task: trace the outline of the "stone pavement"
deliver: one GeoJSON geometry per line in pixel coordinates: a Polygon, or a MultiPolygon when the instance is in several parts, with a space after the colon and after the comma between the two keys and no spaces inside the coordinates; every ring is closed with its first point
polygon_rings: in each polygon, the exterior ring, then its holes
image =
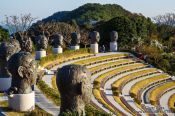
{"type": "Polygon", "coordinates": [[[35,103],[41,108],[47,112],[53,115],[54,116],[58,116],[60,109],[60,107],[55,105],[55,104],[46,98],[40,90],[36,87],[35,88],[35,98],[36,102],[35,103]]]}

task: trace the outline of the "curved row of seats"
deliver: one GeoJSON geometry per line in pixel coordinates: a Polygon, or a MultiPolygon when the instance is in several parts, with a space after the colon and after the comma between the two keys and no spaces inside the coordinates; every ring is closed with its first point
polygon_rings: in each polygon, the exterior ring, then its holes
{"type": "Polygon", "coordinates": [[[124,85],[125,85],[131,81],[136,79],[139,78],[153,74],[158,73],[159,73],[157,69],[155,68],[145,68],[144,70],[138,71],[139,72],[129,74],[115,81],[112,85],[112,90],[116,93],[118,94],[122,92],[122,89],[124,85]]]}
{"type": "Polygon", "coordinates": [[[173,80],[172,82],[168,82],[162,85],[158,86],[151,91],[150,94],[149,99],[151,104],[157,106],[155,105],[159,105],[159,98],[164,94],[169,91],[173,89],[175,89],[175,83],[173,80]]]}
{"type": "Polygon", "coordinates": [[[157,75],[146,79],[142,79],[144,80],[138,82],[133,86],[132,87],[130,90],[130,96],[134,98],[137,103],[141,103],[142,102],[140,98],[141,96],[141,92],[143,92],[143,90],[152,85],[156,83],[162,82],[166,82],[167,79],[169,79],[169,75],[165,74],[159,74],[161,75],[157,75]]]}
{"type": "Polygon", "coordinates": [[[175,93],[172,95],[171,96],[168,101],[168,106],[171,111],[175,113],[175,93]]]}

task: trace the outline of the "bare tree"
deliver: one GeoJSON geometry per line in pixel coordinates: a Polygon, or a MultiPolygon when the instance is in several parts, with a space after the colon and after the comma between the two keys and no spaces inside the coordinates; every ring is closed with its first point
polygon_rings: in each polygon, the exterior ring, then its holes
{"type": "Polygon", "coordinates": [[[163,15],[159,15],[153,18],[153,19],[157,24],[162,25],[162,24],[166,25],[175,26],[175,14],[173,13],[167,13],[163,15]]]}
{"type": "Polygon", "coordinates": [[[4,16],[6,17],[5,19],[5,23],[8,28],[8,29],[10,32],[10,34],[15,34],[16,32],[20,32],[18,33],[22,35],[21,36],[23,35],[25,31],[29,29],[29,28],[36,19],[37,18],[33,18],[30,13],[28,14],[22,14],[19,16],[14,15],[12,16],[4,16]]]}

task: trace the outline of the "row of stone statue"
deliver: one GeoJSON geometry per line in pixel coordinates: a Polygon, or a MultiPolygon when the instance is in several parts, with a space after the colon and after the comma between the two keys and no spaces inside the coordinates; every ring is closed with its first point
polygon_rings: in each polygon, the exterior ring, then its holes
{"type": "MultiPolygon", "coordinates": [[[[41,59],[41,58],[46,56],[46,50],[45,50],[47,47],[48,42],[47,38],[43,35],[41,35],[36,38],[37,42],[37,46],[36,57],[37,60],[41,59]]],[[[55,34],[53,37],[52,43],[53,47],[53,53],[56,54],[62,53],[63,51],[62,47],[63,43],[63,36],[60,34],[55,34]]],[[[98,47],[98,43],[100,40],[100,36],[99,32],[95,31],[94,31],[89,34],[89,38],[91,42],[90,41],[90,46],[91,48],[94,53],[98,53],[99,51],[98,47]]],[[[71,39],[72,37],[71,41],[70,48],[72,50],[77,50],[81,47],[79,47],[81,35],[78,33],[73,32],[75,33],[71,33],[71,39]]],[[[118,33],[116,31],[112,31],[110,34],[110,40],[111,38],[110,47],[110,51],[117,51],[117,45],[118,33]]]]}
{"type": "MultiPolygon", "coordinates": [[[[0,44],[0,91],[5,91],[8,96],[9,108],[12,108],[13,110],[20,111],[29,111],[34,110],[35,106],[35,94],[34,89],[33,89],[36,82],[37,76],[37,65],[35,60],[32,56],[31,53],[24,51],[21,50],[19,42],[14,39],[7,43],[5,42],[0,44]]],[[[61,95],[61,105],[60,114],[67,111],[73,112],[77,112],[78,115],[84,115],[85,113],[84,109],[85,105],[85,103],[89,102],[91,98],[91,92],[92,92],[91,88],[90,73],[87,69],[86,67],[78,65],[67,65],[58,70],[57,76],[57,80],[56,80],[59,91],[61,95]]]]}

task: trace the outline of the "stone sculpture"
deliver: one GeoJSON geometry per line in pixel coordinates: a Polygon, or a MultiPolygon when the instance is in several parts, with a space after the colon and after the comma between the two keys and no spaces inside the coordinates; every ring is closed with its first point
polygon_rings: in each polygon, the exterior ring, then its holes
{"type": "Polygon", "coordinates": [[[28,52],[32,53],[32,48],[33,46],[32,41],[30,37],[24,37],[23,38],[22,37],[20,42],[21,50],[22,51],[28,52]]]}
{"type": "Polygon", "coordinates": [[[57,48],[63,45],[63,36],[60,34],[55,34],[54,36],[53,34],[53,39],[52,44],[54,48],[57,48]]]}
{"type": "Polygon", "coordinates": [[[111,42],[116,42],[118,39],[118,33],[116,31],[112,31],[110,34],[110,38],[111,42]]]}
{"type": "Polygon", "coordinates": [[[62,68],[58,70],[56,82],[57,82],[57,86],[59,91],[61,95],[61,104],[60,115],[64,112],[75,112],[80,116],[85,115],[85,109],[84,111],[85,104],[90,102],[92,90],[91,85],[90,77],[90,73],[85,66],[77,65],[66,65],[68,66],[63,66],[62,68]]]}
{"type": "Polygon", "coordinates": [[[41,51],[46,49],[48,45],[48,38],[47,40],[46,36],[42,35],[40,35],[36,37],[36,46],[38,51],[41,51]]]}
{"type": "Polygon", "coordinates": [[[74,32],[72,33],[71,34],[71,46],[75,46],[79,45],[80,41],[80,39],[81,35],[78,33],[74,32]]]}
{"type": "Polygon", "coordinates": [[[95,31],[94,31],[89,34],[89,38],[91,42],[91,45],[90,46],[93,52],[96,54],[99,52],[98,45],[99,40],[100,42],[100,36],[99,32],[95,31]]]}
{"type": "Polygon", "coordinates": [[[111,39],[110,46],[110,51],[115,52],[117,51],[118,47],[117,43],[118,37],[118,33],[116,31],[112,31],[110,34],[110,41],[111,39]]]}
{"type": "Polygon", "coordinates": [[[46,56],[46,50],[45,49],[47,48],[48,44],[48,38],[47,40],[46,36],[42,35],[40,35],[35,38],[36,40],[36,45],[37,49],[36,54],[36,60],[40,60],[41,58],[46,56]]]}
{"type": "Polygon", "coordinates": [[[4,42],[0,44],[0,78],[6,78],[10,77],[10,74],[7,69],[7,62],[12,55],[20,51],[21,50],[20,45],[18,41],[14,39],[10,39],[10,42],[4,42]]]}
{"type": "Polygon", "coordinates": [[[100,40],[100,36],[99,32],[95,31],[94,31],[89,34],[89,38],[91,42],[91,44],[95,44],[99,42],[100,40]]]}
{"type": "Polygon", "coordinates": [[[29,52],[20,52],[15,54],[9,59],[8,64],[8,69],[9,71],[12,75],[12,81],[11,86],[7,93],[8,95],[15,94],[27,94],[32,92],[32,85],[34,85],[37,77],[37,68],[36,63],[32,56],[29,52]]]}

